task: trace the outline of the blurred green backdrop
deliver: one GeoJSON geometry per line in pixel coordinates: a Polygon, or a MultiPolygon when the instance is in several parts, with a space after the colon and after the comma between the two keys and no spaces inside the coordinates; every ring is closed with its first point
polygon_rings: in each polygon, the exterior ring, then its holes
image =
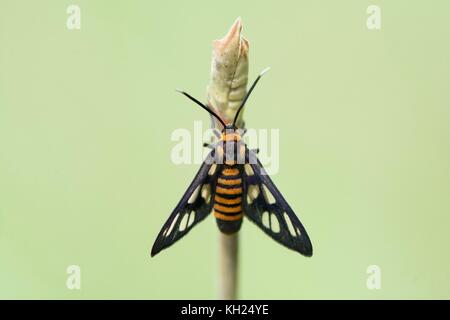
{"type": "Polygon", "coordinates": [[[175,166],[170,160],[171,132],[177,128],[193,129],[193,121],[200,120],[209,125],[208,115],[172,91],[179,86],[202,98],[209,79],[212,40],[223,36],[238,15],[243,19],[245,36],[250,40],[250,80],[267,65],[273,67],[249,101],[245,116],[248,128],[280,128],[280,172],[272,178],[302,219],[313,241],[315,254],[310,260],[278,245],[246,220],[241,231],[240,297],[277,299],[338,298],[450,298],[450,166],[450,66],[450,1],[257,1],[244,3],[240,1],[121,1],[0,1],[0,298],[129,298],[148,299],[216,298],[217,230],[213,217],[207,219],[176,245],[152,259],[148,254],[157,233],[197,171],[198,165],[175,166]],[[382,28],[378,32],[366,29],[367,7],[372,4],[381,6],[382,28]],[[71,31],[66,28],[66,8],[72,3],[81,7],[81,30],[71,31]],[[81,266],[81,290],[66,289],[66,267],[73,264],[81,266]],[[374,263],[382,270],[381,290],[366,289],[367,268],[374,263]]]}

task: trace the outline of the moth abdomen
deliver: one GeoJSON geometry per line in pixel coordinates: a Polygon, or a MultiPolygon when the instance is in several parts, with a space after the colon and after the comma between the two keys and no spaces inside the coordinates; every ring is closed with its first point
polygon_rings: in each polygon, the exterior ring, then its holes
{"type": "Polygon", "coordinates": [[[241,175],[239,169],[236,165],[229,166],[225,165],[219,175],[217,180],[214,201],[214,215],[216,219],[218,227],[221,232],[229,234],[237,232],[240,228],[242,222],[243,212],[242,193],[243,195],[243,185],[241,175]]]}

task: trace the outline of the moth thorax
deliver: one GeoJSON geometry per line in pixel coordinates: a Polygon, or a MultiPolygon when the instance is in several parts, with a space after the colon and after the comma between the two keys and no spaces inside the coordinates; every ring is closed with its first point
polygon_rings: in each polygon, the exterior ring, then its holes
{"type": "Polygon", "coordinates": [[[220,164],[234,165],[239,164],[245,164],[246,156],[246,148],[245,144],[241,141],[223,141],[217,146],[216,159],[217,163],[220,164]]]}
{"type": "Polygon", "coordinates": [[[240,141],[241,139],[241,135],[237,132],[234,130],[228,130],[228,129],[224,131],[221,136],[221,140],[226,141],[240,141]]]}

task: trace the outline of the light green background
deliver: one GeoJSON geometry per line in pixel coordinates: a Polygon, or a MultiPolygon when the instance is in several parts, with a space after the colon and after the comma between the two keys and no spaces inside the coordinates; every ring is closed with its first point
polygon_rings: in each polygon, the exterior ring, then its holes
{"type": "Polygon", "coordinates": [[[170,160],[170,133],[178,127],[192,130],[194,119],[209,124],[208,115],[172,91],[178,86],[203,99],[209,76],[212,40],[223,36],[237,16],[242,16],[245,36],[250,40],[250,79],[266,66],[272,67],[249,101],[245,115],[248,128],[280,128],[280,172],[272,178],[302,219],[314,243],[314,257],[307,259],[275,243],[246,220],[240,234],[240,297],[277,299],[340,298],[450,298],[450,166],[450,66],[450,1],[120,1],[0,1],[0,298],[128,298],[151,299],[216,298],[217,243],[218,231],[213,218],[208,218],[179,243],[152,259],[148,254],[157,233],[197,171],[198,165],[175,166],[170,160]],[[382,8],[382,30],[370,32],[366,27],[366,7],[374,3],[382,8]],[[69,31],[66,27],[66,7],[73,2],[81,7],[81,31],[69,31]],[[80,292],[66,289],[66,267],[73,264],[81,266],[82,286],[80,292]],[[374,263],[382,269],[382,290],[368,290],[366,268],[374,263]]]}

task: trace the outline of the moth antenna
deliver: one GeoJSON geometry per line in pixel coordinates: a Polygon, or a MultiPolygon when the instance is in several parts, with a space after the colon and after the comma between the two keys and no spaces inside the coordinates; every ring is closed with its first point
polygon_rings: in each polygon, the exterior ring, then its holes
{"type": "Polygon", "coordinates": [[[189,94],[181,90],[176,89],[176,91],[184,95],[197,104],[204,109],[209,113],[215,117],[225,128],[226,126],[226,125],[219,115],[218,115],[208,107],[195,98],[189,94]]]}
{"type": "Polygon", "coordinates": [[[240,112],[244,106],[251,93],[260,79],[266,72],[270,70],[270,67],[268,67],[263,70],[263,72],[262,70],[256,79],[253,83],[246,95],[244,99],[239,107],[237,112],[236,113],[233,123],[233,127],[234,126],[236,122],[240,112]]]}

